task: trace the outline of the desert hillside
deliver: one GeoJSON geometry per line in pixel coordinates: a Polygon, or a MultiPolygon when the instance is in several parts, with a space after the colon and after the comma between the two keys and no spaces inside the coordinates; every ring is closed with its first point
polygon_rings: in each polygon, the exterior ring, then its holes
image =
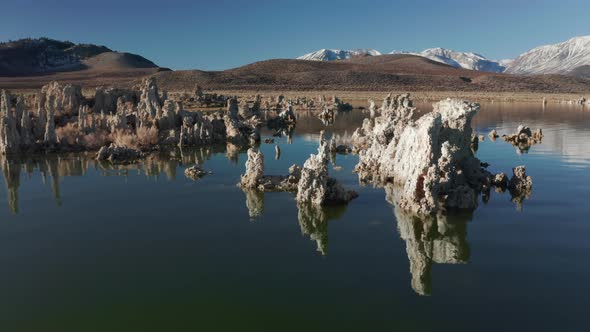
{"type": "Polygon", "coordinates": [[[151,61],[139,55],[114,51],[104,46],[88,44],[77,44],[45,38],[37,39],[23,39],[15,41],[0,43],[0,87],[12,89],[27,88],[37,88],[51,81],[55,80],[79,84],[84,86],[111,85],[127,85],[138,78],[153,74],[165,69],[159,67],[151,61]]]}
{"type": "Polygon", "coordinates": [[[477,71],[457,68],[414,55],[383,55],[375,56],[357,57],[345,60],[329,62],[281,59],[263,61],[224,71],[202,71],[196,70],[161,72],[156,75],[160,83],[169,90],[183,89],[199,84],[208,89],[237,90],[329,90],[374,91],[400,90],[417,91],[468,91],[513,92],[576,93],[583,93],[590,90],[590,80],[562,75],[515,75],[477,71]]]}

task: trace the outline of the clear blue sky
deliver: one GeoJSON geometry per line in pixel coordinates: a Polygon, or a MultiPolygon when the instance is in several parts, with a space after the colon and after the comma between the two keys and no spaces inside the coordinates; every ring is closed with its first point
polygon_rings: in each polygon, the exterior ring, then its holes
{"type": "Polygon", "coordinates": [[[112,49],[140,54],[162,66],[178,69],[226,69],[269,58],[291,58],[322,48],[374,48],[383,52],[394,50],[418,51],[430,47],[442,47],[465,51],[474,51],[495,59],[511,58],[531,48],[544,44],[559,42],[575,36],[590,34],[590,0],[498,0],[494,1],[438,0],[394,1],[349,0],[331,1],[309,0],[252,0],[248,1],[212,0],[183,1],[65,0],[2,0],[0,20],[0,40],[47,36],[51,38],[106,45],[112,49]]]}

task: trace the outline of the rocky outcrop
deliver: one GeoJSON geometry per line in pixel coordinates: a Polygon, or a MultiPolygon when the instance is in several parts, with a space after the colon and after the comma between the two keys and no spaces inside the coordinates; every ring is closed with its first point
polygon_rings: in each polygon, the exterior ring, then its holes
{"type": "Polygon", "coordinates": [[[138,150],[122,146],[116,146],[114,143],[108,146],[104,146],[98,151],[96,159],[99,161],[108,161],[115,164],[123,164],[130,163],[134,162],[141,157],[141,152],[138,150]]]}
{"type": "Polygon", "coordinates": [[[334,110],[326,105],[325,105],[322,111],[318,114],[318,118],[320,118],[325,125],[330,124],[334,122],[335,118],[335,114],[334,110]]]}
{"type": "MultiPolygon", "coordinates": [[[[96,89],[94,99],[94,105],[92,109],[94,113],[98,114],[103,111],[108,114],[117,113],[124,103],[129,102],[134,102],[137,98],[135,92],[130,90],[108,87],[100,87],[96,89]]],[[[149,85],[148,87],[144,87],[144,89],[149,89],[149,85]]],[[[155,93],[157,93],[157,86],[155,89],[155,93]]],[[[146,97],[150,94],[146,93],[146,97]]],[[[142,95],[143,97],[143,90],[142,95]]]]}
{"type": "Polygon", "coordinates": [[[285,176],[279,175],[264,175],[264,155],[256,148],[250,148],[247,152],[246,170],[240,181],[239,186],[245,189],[255,189],[262,192],[281,191],[287,191],[292,192],[297,190],[297,185],[301,177],[301,167],[293,164],[289,169],[289,174],[285,176]]]}
{"type": "Polygon", "coordinates": [[[385,101],[386,106],[381,117],[376,118],[374,124],[363,125],[363,129],[356,134],[355,141],[360,144],[369,142],[367,147],[360,146],[360,160],[355,170],[359,173],[360,181],[372,181],[378,184],[391,182],[403,187],[403,194],[399,203],[403,208],[413,212],[427,214],[438,210],[452,208],[471,209],[476,207],[478,193],[489,188],[491,174],[481,167],[481,162],[475,157],[470,147],[472,140],[471,120],[479,109],[479,105],[455,99],[448,99],[434,104],[434,110],[417,120],[412,120],[414,109],[407,95],[399,95],[385,101]],[[363,141],[361,134],[368,132],[369,137],[363,141]]]}
{"type": "Polygon", "coordinates": [[[235,98],[231,98],[227,100],[227,114],[232,118],[237,118],[239,113],[239,111],[238,100],[235,98]]]}
{"type": "Polygon", "coordinates": [[[250,148],[247,152],[248,158],[246,162],[246,167],[245,174],[241,176],[240,183],[241,188],[257,188],[260,182],[264,175],[264,157],[261,151],[256,148],[250,148]]]}
{"type": "Polygon", "coordinates": [[[328,144],[321,131],[319,144],[318,153],[309,157],[305,162],[301,172],[301,178],[298,184],[296,199],[299,204],[311,204],[319,206],[329,204],[337,204],[346,203],[358,196],[356,192],[346,189],[336,180],[328,176],[328,169],[329,155],[328,144]]]}
{"type": "Polygon", "coordinates": [[[488,135],[492,141],[494,141],[500,136],[496,133],[498,132],[494,129],[492,129],[489,133],[488,135]]]}
{"type": "Polygon", "coordinates": [[[542,130],[538,129],[533,132],[530,128],[523,125],[519,125],[517,129],[516,133],[508,135],[503,135],[502,139],[507,142],[518,148],[518,151],[522,152],[524,151],[528,151],[532,145],[536,144],[541,143],[543,137],[542,130]]]}
{"type": "MultiPolygon", "coordinates": [[[[20,117],[18,118],[20,122],[20,141],[21,147],[26,148],[34,144],[35,140],[33,134],[33,125],[28,109],[24,105],[20,108],[22,109],[20,117]]],[[[17,103],[17,105],[22,104],[24,104],[22,96],[19,96],[17,103]]],[[[17,106],[17,110],[19,107],[17,106]]]]}
{"type": "Polygon", "coordinates": [[[61,114],[75,114],[82,103],[83,97],[81,87],[77,85],[67,84],[63,85],[54,81],[42,87],[40,97],[41,95],[40,105],[46,109],[49,109],[52,97],[53,99],[53,104],[54,112],[61,114]]]}
{"type": "Polygon", "coordinates": [[[12,109],[11,97],[9,93],[4,90],[0,91],[0,154],[17,153],[20,149],[20,136],[17,127],[17,121],[14,113],[12,109]]]}
{"type": "Polygon", "coordinates": [[[55,129],[54,110],[54,103],[55,97],[51,94],[48,101],[47,116],[46,127],[45,125],[44,143],[48,146],[55,146],[58,142],[56,133],[55,129]]]}
{"type": "Polygon", "coordinates": [[[153,118],[158,114],[158,112],[162,107],[166,98],[160,96],[156,80],[153,76],[143,80],[141,85],[140,100],[138,106],[138,112],[142,115],[149,116],[153,118]]]}
{"type": "Polygon", "coordinates": [[[281,128],[285,127],[294,126],[297,122],[295,114],[293,110],[293,106],[289,103],[277,116],[273,118],[268,120],[268,125],[272,128],[281,128]]]}
{"type": "Polygon", "coordinates": [[[513,175],[508,184],[508,189],[512,197],[511,198],[512,202],[514,202],[519,210],[523,209],[522,208],[522,202],[526,199],[530,198],[532,191],[532,177],[527,175],[525,166],[518,166],[513,168],[513,175]]]}
{"type": "Polygon", "coordinates": [[[201,112],[197,112],[195,113],[187,113],[182,119],[182,123],[180,130],[179,146],[196,146],[210,144],[218,144],[226,142],[226,129],[224,119],[216,114],[211,114],[205,115],[201,112]]]}
{"type": "Polygon", "coordinates": [[[177,126],[178,118],[180,117],[179,113],[182,113],[182,105],[178,104],[171,100],[166,100],[163,107],[161,112],[158,117],[158,121],[160,130],[166,130],[175,129],[177,126]]]}

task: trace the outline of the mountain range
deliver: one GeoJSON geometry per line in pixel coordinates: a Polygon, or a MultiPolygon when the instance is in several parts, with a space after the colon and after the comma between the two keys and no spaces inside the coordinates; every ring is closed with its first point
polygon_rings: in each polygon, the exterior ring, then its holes
{"type": "Polygon", "coordinates": [[[297,59],[302,60],[327,61],[343,60],[348,59],[357,56],[375,56],[382,55],[379,51],[372,49],[362,49],[346,50],[324,49],[320,50],[306,54],[297,58],[297,59]]]}
{"type": "Polygon", "coordinates": [[[257,91],[320,90],[343,91],[439,91],[577,93],[585,93],[590,90],[590,37],[577,37],[563,43],[536,48],[511,61],[494,61],[476,53],[451,51],[440,48],[428,49],[418,53],[404,52],[393,52],[385,55],[373,49],[337,50],[325,49],[305,55],[302,59],[276,59],[260,61],[235,68],[218,71],[192,70],[171,70],[159,67],[151,61],[139,55],[114,51],[105,46],[89,44],[78,44],[45,38],[29,39],[0,43],[0,89],[28,89],[37,88],[53,80],[77,84],[87,87],[108,86],[126,87],[135,84],[145,76],[155,75],[163,87],[171,91],[184,91],[200,84],[204,89],[235,91],[240,90],[257,91]]]}
{"type": "MultiPolygon", "coordinates": [[[[528,75],[533,74],[561,74],[585,77],[590,76],[590,36],[573,37],[567,41],[556,44],[541,46],[530,50],[513,59],[501,60],[494,60],[473,52],[462,52],[441,48],[431,48],[418,52],[393,51],[389,54],[403,54],[420,56],[458,68],[497,73],[520,74],[528,75]]],[[[296,58],[301,60],[332,61],[346,59],[360,55],[371,56],[382,55],[378,50],[328,50],[324,49],[296,58]],[[340,57],[335,55],[347,55],[340,57]]]]}

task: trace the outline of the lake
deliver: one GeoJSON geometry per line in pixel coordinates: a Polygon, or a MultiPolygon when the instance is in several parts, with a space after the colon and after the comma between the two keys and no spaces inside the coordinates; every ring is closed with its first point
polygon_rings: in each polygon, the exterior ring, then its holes
{"type": "MultiPolygon", "coordinates": [[[[229,145],[200,148],[150,158],[140,164],[116,167],[95,162],[90,155],[78,154],[0,158],[5,184],[0,191],[0,331],[98,331],[277,330],[369,331],[384,330],[417,331],[587,330],[590,322],[587,314],[590,303],[590,202],[590,110],[575,106],[484,103],[473,124],[476,131],[486,136],[476,155],[490,164],[489,171],[511,173],[512,166],[525,165],[533,180],[533,195],[521,202],[512,202],[509,193],[494,193],[473,212],[450,216],[445,223],[411,219],[387,202],[387,189],[361,186],[352,170],[359,159],[356,155],[337,155],[330,165],[330,174],[360,194],[347,206],[326,208],[320,215],[298,210],[293,194],[244,192],[236,186],[245,168],[246,152],[229,145]],[[520,123],[543,129],[544,141],[522,152],[500,139],[491,142],[486,133],[495,128],[500,135],[514,132],[520,123]],[[197,181],[188,180],[182,172],[197,161],[213,173],[197,181]]],[[[273,137],[283,153],[276,161],[273,144],[261,144],[267,174],[286,174],[290,164],[302,164],[317,148],[320,129],[345,141],[368,114],[356,110],[338,115],[334,124],[326,125],[310,113],[300,112],[298,124],[290,136],[273,137]]],[[[273,131],[264,129],[263,138],[272,137],[273,131]]]]}

